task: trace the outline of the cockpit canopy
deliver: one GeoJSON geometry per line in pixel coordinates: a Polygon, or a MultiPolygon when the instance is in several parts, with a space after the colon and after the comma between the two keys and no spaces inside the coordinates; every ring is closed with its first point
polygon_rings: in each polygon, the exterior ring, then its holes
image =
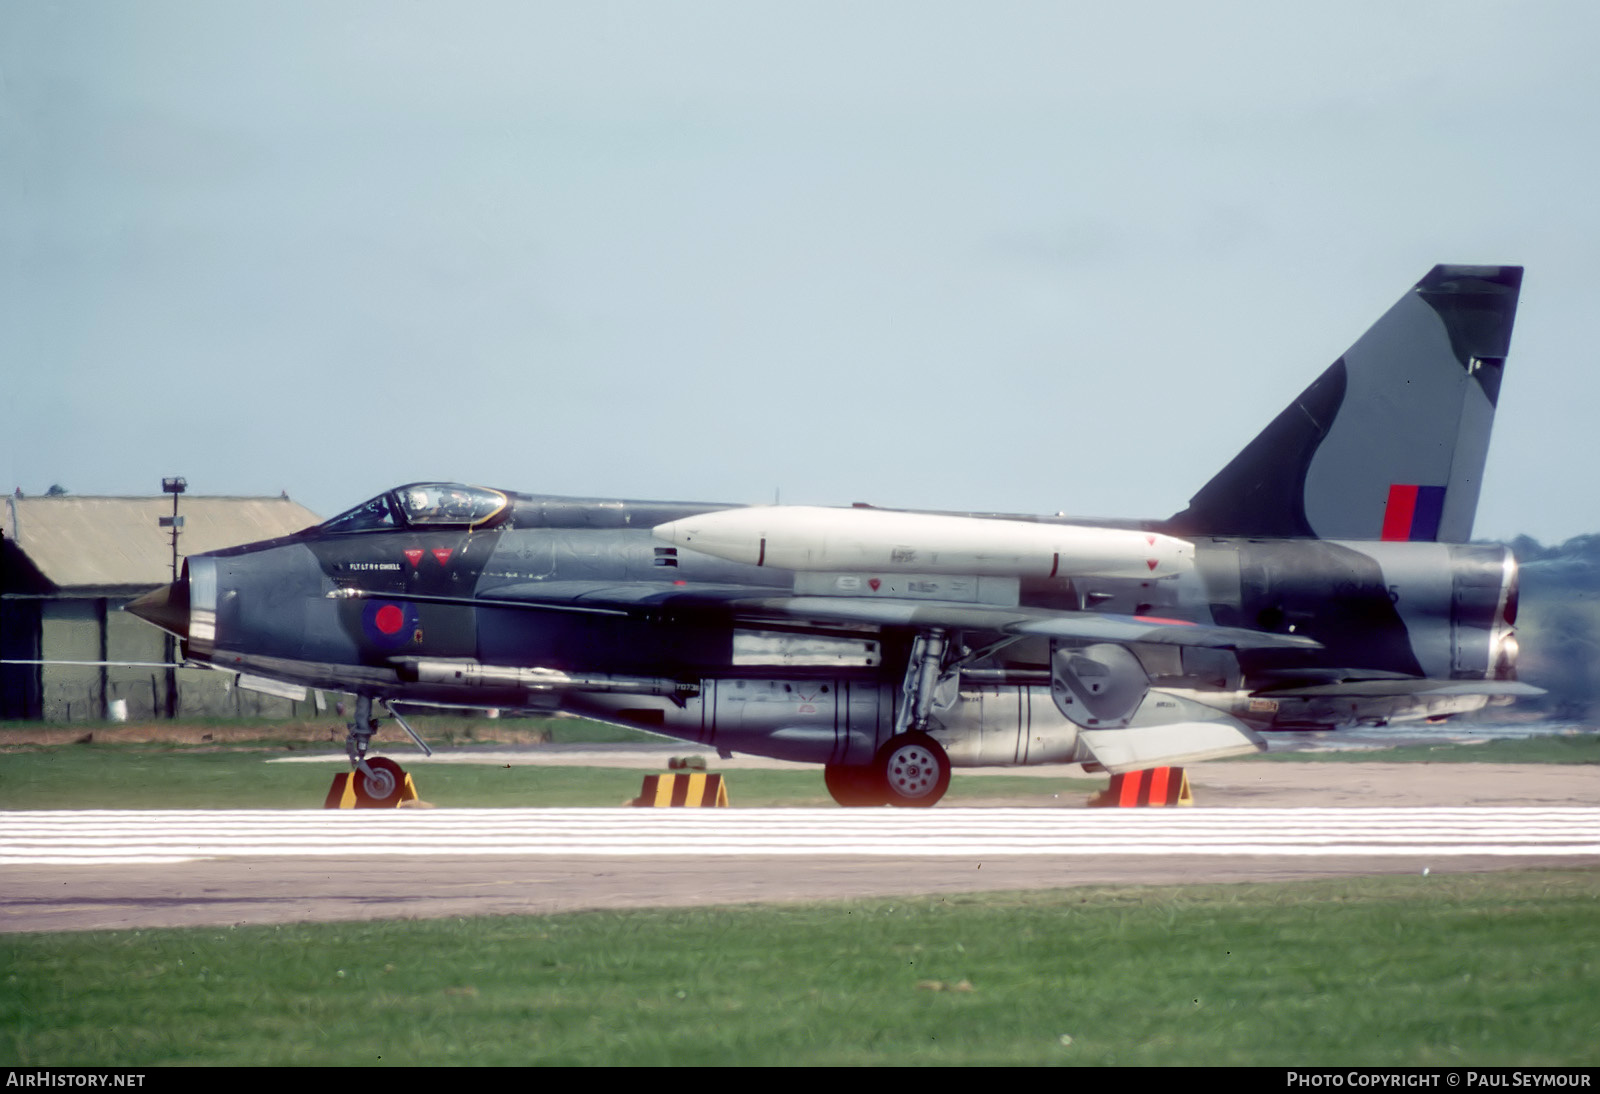
{"type": "Polygon", "coordinates": [[[453,483],[412,483],[382,494],[324,523],[320,528],[323,532],[346,533],[405,528],[434,529],[483,527],[498,518],[507,508],[508,496],[496,490],[453,483]]]}

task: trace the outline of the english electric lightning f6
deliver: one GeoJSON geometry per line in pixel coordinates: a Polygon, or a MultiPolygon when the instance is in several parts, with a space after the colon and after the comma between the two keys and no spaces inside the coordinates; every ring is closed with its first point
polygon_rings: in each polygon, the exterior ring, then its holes
{"type": "Polygon", "coordinates": [[[1436,266],[1172,518],[1140,521],[914,512],[874,508],[761,507],[555,497],[436,482],[404,485],[291,537],[189,557],[179,581],[136,602],[130,611],[179,635],[188,661],[358,697],[347,745],[359,787],[371,798],[398,791],[399,769],[367,754],[379,707],[405,702],[570,712],[732,751],[817,763],[840,804],[930,806],[945,793],[953,766],[1095,762],[1112,773],[1259,751],[1262,731],[1443,718],[1538,690],[1515,681],[1517,569],[1508,550],[1468,543],[1520,287],[1520,267],[1436,266]]]}

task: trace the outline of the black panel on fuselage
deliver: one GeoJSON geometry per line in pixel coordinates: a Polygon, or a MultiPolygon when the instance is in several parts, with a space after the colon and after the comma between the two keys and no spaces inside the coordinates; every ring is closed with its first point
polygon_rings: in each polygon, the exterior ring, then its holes
{"type": "Polygon", "coordinates": [[[1336,543],[1314,540],[1256,541],[1229,541],[1239,555],[1240,603],[1213,603],[1211,612],[1216,623],[1279,633],[1293,633],[1315,638],[1325,648],[1310,655],[1296,651],[1261,651],[1240,654],[1245,669],[1290,666],[1311,662],[1348,668],[1363,668],[1419,675],[1423,673],[1378,562],[1364,553],[1336,543]]]}

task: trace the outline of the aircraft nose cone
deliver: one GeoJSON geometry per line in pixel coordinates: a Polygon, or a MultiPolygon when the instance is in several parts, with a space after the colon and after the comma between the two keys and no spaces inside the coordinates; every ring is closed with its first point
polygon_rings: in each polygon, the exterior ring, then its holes
{"type": "Polygon", "coordinates": [[[189,592],[187,579],[158,588],[126,605],[125,610],[146,621],[183,638],[188,639],[190,616],[189,592]]]}

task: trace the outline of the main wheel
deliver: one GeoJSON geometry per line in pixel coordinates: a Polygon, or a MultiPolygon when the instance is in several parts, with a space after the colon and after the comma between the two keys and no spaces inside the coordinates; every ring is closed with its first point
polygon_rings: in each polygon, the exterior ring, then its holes
{"type": "Polygon", "coordinates": [[[902,807],[929,807],[939,801],[947,791],[951,775],[951,764],[943,747],[929,735],[918,732],[909,732],[892,738],[881,747],[875,760],[874,767],[885,788],[889,804],[902,807]]]}
{"type": "Polygon", "coordinates": [[[370,772],[357,769],[353,774],[355,794],[358,807],[392,807],[398,804],[404,787],[405,771],[394,761],[385,757],[367,758],[366,765],[370,772]]]}
{"type": "Polygon", "coordinates": [[[888,795],[874,766],[851,766],[830,764],[824,766],[824,780],[830,794],[841,807],[869,807],[887,804],[888,795]]]}

